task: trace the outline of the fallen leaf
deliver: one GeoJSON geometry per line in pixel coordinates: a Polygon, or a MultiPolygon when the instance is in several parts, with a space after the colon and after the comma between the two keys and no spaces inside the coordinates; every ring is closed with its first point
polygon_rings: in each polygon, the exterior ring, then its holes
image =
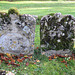
{"type": "Polygon", "coordinates": [[[60,62],[65,63],[66,63],[66,62],[63,58],[63,61],[60,62]]]}
{"type": "Polygon", "coordinates": [[[36,64],[36,62],[33,63],[36,64]]]}
{"type": "Polygon", "coordinates": [[[27,66],[30,64],[27,62],[26,65],[27,66]]]}
{"type": "Polygon", "coordinates": [[[12,63],[11,62],[7,64],[9,65],[8,66],[12,63]]]}
{"type": "Polygon", "coordinates": [[[0,65],[2,63],[1,59],[0,61],[0,65]]]}
{"type": "Polygon", "coordinates": [[[54,54],[54,59],[56,59],[57,58],[54,54]]]}
{"type": "Polygon", "coordinates": [[[23,62],[23,59],[17,59],[18,62],[23,62]]]}
{"type": "Polygon", "coordinates": [[[41,61],[36,59],[36,62],[40,62],[41,61]]]}
{"type": "Polygon", "coordinates": [[[7,61],[7,58],[2,56],[1,57],[2,60],[7,61]]]}
{"type": "Polygon", "coordinates": [[[31,56],[27,58],[31,59],[33,57],[31,56]]]}
{"type": "Polygon", "coordinates": [[[29,57],[32,58],[32,56],[29,57]]]}
{"type": "Polygon", "coordinates": [[[10,62],[6,61],[4,62],[7,64],[10,62]]]}
{"type": "Polygon", "coordinates": [[[0,53],[0,56],[4,56],[4,54],[2,53],[0,53]]]}
{"type": "Polygon", "coordinates": [[[50,55],[49,57],[49,61],[52,60],[50,55]]]}
{"type": "Polygon", "coordinates": [[[68,66],[66,65],[65,65],[66,67],[68,66]]]}
{"type": "Polygon", "coordinates": [[[39,47],[36,47],[37,50],[39,47]]]}
{"type": "Polygon", "coordinates": [[[15,64],[17,66],[21,66],[19,64],[15,64]]]}
{"type": "Polygon", "coordinates": [[[15,63],[15,60],[13,59],[10,61],[13,63],[15,63]]]}
{"type": "Polygon", "coordinates": [[[23,57],[24,55],[25,54],[20,54],[20,57],[23,57]]]}
{"type": "Polygon", "coordinates": [[[15,57],[15,55],[12,55],[12,57],[15,57]]]}
{"type": "Polygon", "coordinates": [[[24,56],[22,59],[23,60],[25,60],[24,56]]]}
{"type": "Polygon", "coordinates": [[[72,60],[72,57],[69,57],[69,61],[72,60]]]}
{"type": "Polygon", "coordinates": [[[11,54],[7,53],[6,54],[7,56],[11,58],[12,58],[11,54]]]}
{"type": "Polygon", "coordinates": [[[20,66],[20,65],[15,63],[11,63],[11,64],[16,66],[20,66]]]}
{"type": "Polygon", "coordinates": [[[49,61],[51,60],[53,59],[49,59],[49,61]]]}
{"type": "Polygon", "coordinates": [[[67,57],[69,56],[63,56],[59,54],[55,55],[62,58],[67,57]]]}

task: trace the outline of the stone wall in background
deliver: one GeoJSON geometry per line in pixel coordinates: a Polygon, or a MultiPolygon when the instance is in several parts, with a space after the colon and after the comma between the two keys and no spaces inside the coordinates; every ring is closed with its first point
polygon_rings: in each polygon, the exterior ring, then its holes
{"type": "Polygon", "coordinates": [[[40,43],[42,48],[44,48],[44,50],[62,50],[69,49],[73,48],[74,42],[73,40],[74,38],[75,22],[75,18],[71,15],[66,15],[64,16],[60,13],[55,13],[57,14],[53,14],[47,15],[41,18],[40,25],[40,43]]]}
{"type": "Polygon", "coordinates": [[[20,54],[33,54],[34,47],[34,43],[35,31],[35,26],[36,22],[35,18],[30,15],[25,14],[23,15],[18,15],[14,13],[9,15],[8,17],[4,12],[3,16],[4,15],[3,17],[1,13],[0,16],[0,53],[7,53],[19,55],[20,54]]]}

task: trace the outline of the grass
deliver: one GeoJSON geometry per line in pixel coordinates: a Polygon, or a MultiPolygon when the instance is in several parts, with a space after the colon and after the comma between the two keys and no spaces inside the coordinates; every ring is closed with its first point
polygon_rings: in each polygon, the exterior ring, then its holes
{"type": "MultiPolygon", "coordinates": [[[[31,61],[29,61],[29,65],[28,66],[25,65],[25,62],[22,63],[22,62],[20,63],[20,67],[12,67],[12,65],[7,66],[4,62],[1,64],[1,67],[0,70],[6,70],[6,71],[10,71],[10,72],[16,73],[16,75],[74,75],[75,74],[75,63],[74,62],[75,62],[75,60],[68,61],[69,62],[69,64],[67,64],[67,68],[64,63],[61,63],[61,61],[59,61],[59,59],[54,59],[50,61],[48,59],[46,56],[44,56],[42,58],[43,58],[41,61],[36,63],[36,64],[31,63],[31,61]],[[42,60],[45,59],[45,60],[42,60]]],[[[60,58],[62,60],[62,58],[60,58]]],[[[41,57],[41,56],[40,56],[41,57]]]]}
{"type": "Polygon", "coordinates": [[[71,15],[75,16],[74,12],[75,13],[74,9],[75,11],[75,2],[63,2],[65,1],[60,2],[56,1],[58,2],[54,1],[56,2],[46,1],[47,2],[43,1],[25,1],[11,2],[7,2],[3,1],[3,3],[1,0],[0,5],[0,11],[1,11],[5,12],[3,11],[7,12],[9,8],[14,7],[18,8],[18,9],[21,15],[22,14],[28,14],[41,16],[42,15],[43,16],[48,14],[53,13],[61,12],[63,15],[68,14],[73,14],[71,15]]]}
{"type": "MultiPolygon", "coordinates": [[[[0,12],[8,12],[8,9],[12,7],[14,7],[18,8],[20,14],[29,14],[33,15],[44,16],[51,13],[55,13],[59,12],[63,14],[63,15],[70,14],[74,16],[75,16],[75,2],[71,2],[71,1],[69,2],[65,1],[67,2],[61,1],[63,2],[53,1],[55,2],[47,1],[16,1],[18,2],[14,1],[16,2],[1,1],[0,2],[0,12]]],[[[14,72],[12,71],[17,72],[16,75],[73,75],[75,74],[74,70],[75,72],[75,62],[74,64],[75,60],[71,60],[71,62],[69,62],[70,66],[69,64],[67,69],[64,64],[59,62],[59,60],[55,60],[55,59],[51,61],[49,61],[47,57],[43,56],[45,57],[42,56],[42,57],[39,55],[38,55],[40,58],[41,59],[39,63],[35,64],[30,63],[29,66],[23,66],[25,65],[25,61],[24,63],[20,63],[21,65],[22,66],[18,67],[15,68],[10,65],[8,67],[4,62],[0,65],[0,69],[3,70],[9,71],[14,72]]],[[[35,47],[40,46],[40,25],[36,25],[35,34],[35,47]]]]}
{"type": "Polygon", "coordinates": [[[35,44],[35,48],[40,46],[40,25],[36,25],[35,32],[35,42],[34,40],[35,44]]]}

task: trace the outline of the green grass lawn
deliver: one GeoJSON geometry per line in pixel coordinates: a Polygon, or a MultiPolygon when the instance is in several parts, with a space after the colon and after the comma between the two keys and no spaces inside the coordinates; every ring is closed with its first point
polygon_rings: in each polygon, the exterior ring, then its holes
{"type": "Polygon", "coordinates": [[[40,46],[40,25],[36,25],[35,32],[35,39],[34,44],[35,42],[35,48],[40,46]]]}
{"type": "Polygon", "coordinates": [[[3,3],[1,0],[0,5],[0,11],[7,12],[9,8],[14,7],[18,8],[18,9],[21,15],[22,14],[26,14],[39,15],[37,16],[42,15],[43,15],[43,16],[48,14],[53,13],[61,12],[63,15],[68,14],[73,14],[71,15],[75,16],[75,2],[66,2],[62,1],[64,2],[59,2],[58,1],[56,2],[57,1],[53,2],[49,1],[51,2],[47,1],[46,2],[44,1],[36,1],[38,2],[34,1],[25,1],[11,2],[7,2],[3,1],[3,3]]]}
{"type": "MultiPolygon", "coordinates": [[[[10,7],[14,7],[18,8],[20,14],[29,14],[33,15],[44,16],[51,13],[55,13],[59,12],[63,14],[63,15],[70,14],[74,16],[75,16],[75,2],[66,2],[68,1],[64,2],[59,2],[53,1],[55,2],[47,1],[22,1],[12,2],[0,1],[0,12],[8,12],[8,9],[12,8],[10,7]]],[[[0,70],[4,70],[14,72],[12,71],[17,72],[16,75],[75,75],[75,61],[71,60],[67,66],[67,67],[66,69],[65,64],[60,62],[59,60],[55,59],[51,61],[49,61],[47,57],[42,57],[42,58],[38,55],[41,59],[40,62],[34,65],[35,64],[30,63],[29,66],[24,66],[25,64],[25,62],[19,64],[21,65],[20,67],[16,67],[16,68],[11,65],[7,66],[9,65],[4,64],[4,61],[0,66],[0,70]]],[[[40,46],[40,25],[36,25],[35,34],[35,47],[40,46]]]]}

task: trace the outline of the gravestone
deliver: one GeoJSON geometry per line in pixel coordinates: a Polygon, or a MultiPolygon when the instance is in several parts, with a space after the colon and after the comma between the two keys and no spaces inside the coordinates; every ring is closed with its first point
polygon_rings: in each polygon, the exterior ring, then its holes
{"type": "Polygon", "coordinates": [[[0,16],[0,53],[7,53],[19,55],[20,54],[33,54],[34,50],[33,52],[34,48],[34,44],[35,30],[35,26],[36,22],[35,18],[30,15],[26,14],[22,15],[18,15],[14,13],[12,14],[11,14],[7,17],[5,13],[3,18],[2,16],[1,18],[1,13],[0,16]]]}
{"type": "Polygon", "coordinates": [[[75,23],[75,18],[71,15],[67,15],[63,16],[61,13],[58,13],[54,14],[50,14],[45,16],[41,18],[40,25],[40,39],[41,49],[42,47],[44,51],[53,50],[68,50],[72,49],[74,45],[74,40],[73,42],[74,37],[75,23]]]}

